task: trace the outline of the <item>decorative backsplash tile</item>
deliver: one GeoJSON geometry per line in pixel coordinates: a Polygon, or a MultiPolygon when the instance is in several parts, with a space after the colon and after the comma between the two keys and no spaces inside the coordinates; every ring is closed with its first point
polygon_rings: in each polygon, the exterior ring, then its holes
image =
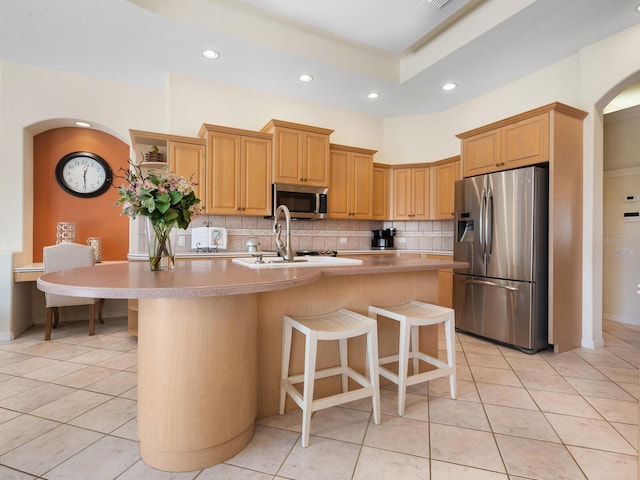
{"type": "MultiPolygon", "coordinates": [[[[453,221],[385,221],[353,220],[292,220],[291,242],[294,250],[367,250],[371,249],[372,230],[383,228],[396,228],[394,247],[399,250],[420,250],[449,252],[453,251],[453,221]]],[[[272,231],[273,220],[260,217],[208,215],[204,215],[195,220],[193,227],[207,226],[216,227],[223,227],[227,229],[228,241],[227,251],[247,251],[246,242],[249,238],[256,238],[260,243],[258,250],[275,251],[275,243],[272,231]]],[[[184,246],[175,245],[176,253],[196,252],[191,249],[191,238],[190,229],[178,231],[178,236],[184,236],[184,246]]],[[[146,222],[140,222],[140,227],[138,243],[140,253],[147,252],[146,222]]]]}

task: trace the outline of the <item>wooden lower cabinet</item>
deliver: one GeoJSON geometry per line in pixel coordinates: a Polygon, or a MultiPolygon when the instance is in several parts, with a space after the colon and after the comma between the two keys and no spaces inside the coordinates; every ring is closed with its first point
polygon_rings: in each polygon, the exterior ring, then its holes
{"type": "MultiPolygon", "coordinates": [[[[438,305],[449,308],[453,308],[453,270],[451,269],[439,270],[439,286],[438,305]]],[[[427,258],[430,259],[452,261],[452,255],[427,254],[427,258]]]]}

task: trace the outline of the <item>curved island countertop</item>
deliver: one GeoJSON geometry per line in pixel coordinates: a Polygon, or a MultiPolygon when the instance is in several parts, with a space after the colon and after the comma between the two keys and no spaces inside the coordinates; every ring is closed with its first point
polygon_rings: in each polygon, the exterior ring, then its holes
{"type": "MultiPolygon", "coordinates": [[[[231,259],[192,260],[178,261],[173,271],[150,272],[148,262],[133,262],[75,269],[45,274],[36,281],[39,289],[56,294],[102,298],[139,298],[138,333],[138,431],[141,459],[154,468],[170,471],[192,471],[220,463],[243,449],[252,438],[256,419],[277,413],[278,406],[282,325],[282,315],[313,315],[345,307],[366,315],[368,304],[395,305],[415,299],[433,303],[438,301],[438,270],[468,267],[462,262],[382,256],[362,256],[363,265],[356,265],[252,269],[232,263],[231,259]]],[[[380,356],[397,347],[397,325],[378,319],[380,356]]],[[[349,342],[350,364],[364,372],[365,343],[356,338],[349,342]]],[[[430,354],[437,356],[437,330],[421,326],[420,345],[430,354]]],[[[301,338],[293,338],[290,373],[303,370],[304,344],[301,338]]],[[[317,368],[335,364],[338,350],[328,346],[318,351],[317,368]]],[[[329,381],[318,386],[318,394],[334,393],[340,386],[340,379],[324,379],[329,381]]],[[[287,402],[287,409],[296,407],[287,402]]]]}

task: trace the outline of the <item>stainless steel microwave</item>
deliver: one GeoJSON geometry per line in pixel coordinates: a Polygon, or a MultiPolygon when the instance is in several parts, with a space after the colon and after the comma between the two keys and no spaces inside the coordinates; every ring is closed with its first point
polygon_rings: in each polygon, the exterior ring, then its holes
{"type": "Polygon", "coordinates": [[[314,220],[326,218],[328,213],[328,188],[302,185],[280,184],[273,184],[273,207],[272,212],[275,212],[279,205],[286,205],[291,213],[291,217],[297,219],[309,219],[314,220]]]}

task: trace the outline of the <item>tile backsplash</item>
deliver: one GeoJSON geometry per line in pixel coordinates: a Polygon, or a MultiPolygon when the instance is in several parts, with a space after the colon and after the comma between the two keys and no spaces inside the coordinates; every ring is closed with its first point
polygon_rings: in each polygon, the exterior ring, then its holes
{"type": "MultiPolygon", "coordinates": [[[[420,250],[449,252],[453,251],[453,221],[380,221],[358,220],[320,220],[316,221],[294,220],[291,227],[291,242],[294,250],[367,250],[371,249],[372,230],[382,228],[396,228],[396,235],[394,239],[394,247],[399,250],[420,250]]],[[[245,243],[250,238],[256,238],[260,243],[259,250],[275,251],[275,243],[272,231],[273,220],[260,217],[204,215],[197,218],[193,223],[192,227],[209,226],[226,228],[228,237],[227,252],[247,251],[245,243]]],[[[185,253],[194,252],[191,248],[191,238],[190,229],[178,231],[178,236],[184,237],[184,247],[178,241],[175,249],[176,253],[185,253]]],[[[138,241],[139,253],[147,252],[146,222],[141,221],[138,241]]]]}

